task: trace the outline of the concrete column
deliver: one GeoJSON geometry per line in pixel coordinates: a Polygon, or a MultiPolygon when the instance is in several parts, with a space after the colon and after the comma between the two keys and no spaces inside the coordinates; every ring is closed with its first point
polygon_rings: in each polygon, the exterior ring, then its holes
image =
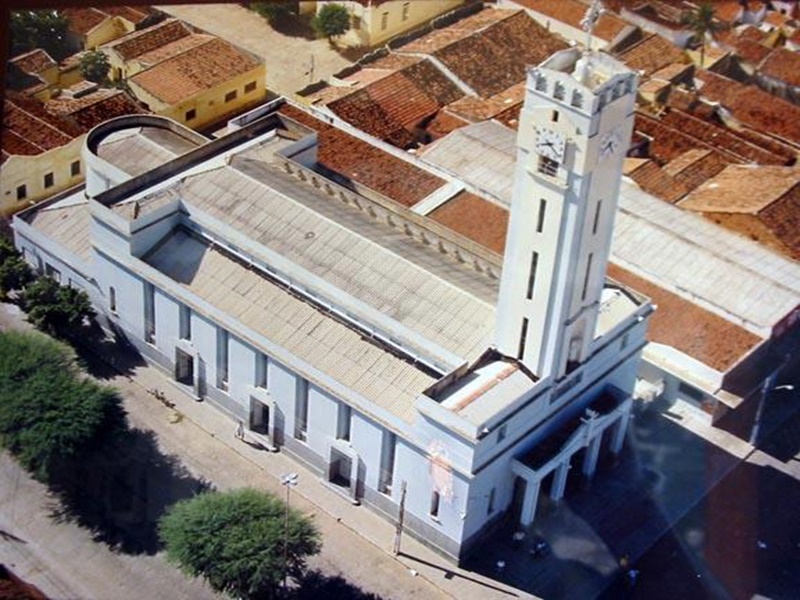
{"type": "Polygon", "coordinates": [[[582,469],[584,475],[588,478],[592,477],[596,470],[603,431],[600,431],[589,444],[584,457],[582,469]]]}
{"type": "Polygon", "coordinates": [[[558,502],[563,498],[568,474],[569,473],[570,465],[569,461],[567,461],[558,467],[555,473],[550,496],[553,501],[558,502]]]}
{"type": "Polygon", "coordinates": [[[526,490],[520,517],[520,525],[526,527],[533,523],[536,513],[541,482],[540,478],[535,480],[536,481],[526,480],[526,490]]]}
{"type": "Polygon", "coordinates": [[[612,453],[617,454],[621,451],[624,441],[630,416],[630,411],[626,410],[621,416],[615,427],[615,428],[610,449],[612,453]]]}

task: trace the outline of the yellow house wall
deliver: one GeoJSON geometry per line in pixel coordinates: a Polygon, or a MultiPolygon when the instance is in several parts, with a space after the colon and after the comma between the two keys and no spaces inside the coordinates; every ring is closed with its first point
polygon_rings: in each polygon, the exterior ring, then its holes
{"type": "Polygon", "coordinates": [[[148,105],[151,111],[156,114],[170,118],[188,127],[195,129],[201,128],[216,121],[222,120],[225,116],[263,102],[266,96],[266,69],[264,65],[260,66],[230,80],[210,90],[206,91],[173,105],[166,104],[139,86],[132,80],[128,82],[132,91],[137,98],[148,105]],[[225,103],[225,95],[234,89],[237,93],[237,98],[225,103]],[[256,81],[256,89],[248,93],[244,93],[245,84],[256,81]],[[196,110],[196,118],[186,121],[186,113],[192,109],[196,110]]]}
{"type": "Polygon", "coordinates": [[[95,49],[100,45],[110,42],[134,30],[134,25],[125,19],[114,17],[101,23],[86,35],[85,50],[95,49]]]}
{"type": "Polygon", "coordinates": [[[58,87],[62,89],[69,87],[83,80],[80,70],[80,68],[77,64],[75,67],[59,71],[58,87]]]}
{"type": "Polygon", "coordinates": [[[120,79],[124,79],[132,75],[139,71],[135,71],[131,74],[129,74],[129,66],[116,51],[105,48],[100,48],[108,58],[111,69],[108,76],[112,81],[120,79]]]}
{"type": "MultiPolygon", "coordinates": [[[[357,2],[339,2],[347,7],[352,16],[360,18],[361,24],[359,30],[352,30],[340,38],[341,43],[352,46],[358,45],[375,46],[421,25],[433,18],[451,10],[463,4],[465,0],[430,0],[426,1],[412,0],[392,0],[377,6],[365,7],[357,2]],[[403,21],[403,7],[408,4],[408,18],[403,21]],[[386,29],[382,28],[383,13],[388,14],[386,29]]],[[[318,2],[318,9],[327,2],[318,2]]]]}
{"type": "Polygon", "coordinates": [[[77,177],[71,175],[71,163],[81,160],[81,150],[85,136],[79,136],[68,144],[35,156],[11,156],[0,167],[0,212],[4,215],[12,214],[65,189],[83,182],[83,164],[77,177]],[[17,201],[17,187],[25,184],[27,191],[27,198],[17,201]],[[44,188],[44,175],[53,172],[54,182],[52,187],[44,188]]]}

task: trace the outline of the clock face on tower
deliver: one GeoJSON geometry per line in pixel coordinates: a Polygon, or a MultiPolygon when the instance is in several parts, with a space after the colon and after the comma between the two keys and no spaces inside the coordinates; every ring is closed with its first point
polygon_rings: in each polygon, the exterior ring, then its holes
{"type": "Polygon", "coordinates": [[[622,144],[622,139],[620,133],[616,127],[604,135],[600,142],[599,156],[601,160],[606,159],[616,154],[622,144]]]}
{"type": "Polygon", "coordinates": [[[535,149],[541,155],[558,162],[563,162],[563,158],[566,144],[566,139],[564,135],[558,132],[546,128],[536,127],[536,136],[535,149]]]}

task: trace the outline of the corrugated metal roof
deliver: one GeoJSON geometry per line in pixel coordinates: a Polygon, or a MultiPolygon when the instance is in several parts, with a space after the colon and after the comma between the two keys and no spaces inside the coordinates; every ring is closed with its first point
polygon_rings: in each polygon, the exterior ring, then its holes
{"type": "Polygon", "coordinates": [[[360,332],[337,320],[313,305],[182,229],[178,229],[146,259],[148,263],[218,309],[320,371],[384,409],[410,423],[415,415],[414,404],[417,396],[436,380],[432,375],[368,339],[360,332]]]}
{"type": "Polygon", "coordinates": [[[89,234],[90,218],[88,204],[81,191],[71,196],[35,212],[29,219],[30,224],[52,240],[75,254],[85,262],[90,261],[91,249],[91,242],[89,234]]]}

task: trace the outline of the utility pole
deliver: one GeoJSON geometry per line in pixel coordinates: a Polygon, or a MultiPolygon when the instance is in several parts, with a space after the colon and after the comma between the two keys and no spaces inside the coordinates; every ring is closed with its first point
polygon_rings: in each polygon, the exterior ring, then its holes
{"type": "Polygon", "coordinates": [[[281,476],[281,483],[286,489],[285,513],[284,526],[284,544],[283,567],[283,584],[284,592],[286,592],[288,583],[288,551],[289,529],[289,510],[290,488],[297,485],[299,477],[297,473],[292,472],[281,476]]]}
{"type": "Polygon", "coordinates": [[[405,503],[407,488],[407,483],[404,479],[401,486],[401,493],[398,517],[394,542],[394,549],[393,551],[395,556],[400,553],[401,538],[403,530],[405,503]]]}

